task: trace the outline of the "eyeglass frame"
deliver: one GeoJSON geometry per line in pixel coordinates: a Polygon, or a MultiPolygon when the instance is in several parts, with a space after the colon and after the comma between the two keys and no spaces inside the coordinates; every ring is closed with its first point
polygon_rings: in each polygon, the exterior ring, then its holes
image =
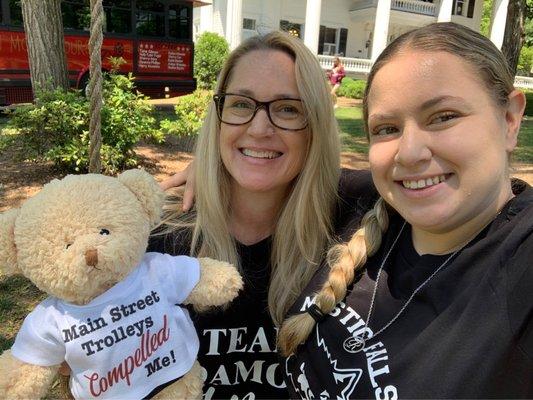
{"type": "Polygon", "coordinates": [[[305,116],[305,125],[301,128],[296,129],[292,128],[287,128],[281,127],[274,122],[270,114],[270,104],[282,100],[289,100],[298,101],[303,104],[303,100],[295,98],[280,98],[265,102],[259,101],[249,96],[241,94],[235,93],[221,93],[213,95],[213,100],[215,103],[217,116],[220,122],[228,125],[237,126],[244,125],[250,123],[255,117],[259,109],[264,108],[269,120],[276,128],[289,131],[300,131],[306,129],[308,126],[308,120],[305,116]],[[222,120],[222,108],[224,103],[222,101],[226,95],[230,95],[243,97],[252,100],[256,105],[254,110],[249,120],[245,122],[241,123],[229,123],[222,120]]]}

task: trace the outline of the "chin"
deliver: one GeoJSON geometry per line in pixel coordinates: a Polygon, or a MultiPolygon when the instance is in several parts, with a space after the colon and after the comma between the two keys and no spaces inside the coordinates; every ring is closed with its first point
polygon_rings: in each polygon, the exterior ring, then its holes
{"type": "Polygon", "coordinates": [[[441,232],[446,230],[445,226],[449,225],[453,217],[456,213],[442,210],[428,210],[424,212],[413,212],[400,210],[399,212],[402,216],[411,226],[430,232],[441,232]]]}

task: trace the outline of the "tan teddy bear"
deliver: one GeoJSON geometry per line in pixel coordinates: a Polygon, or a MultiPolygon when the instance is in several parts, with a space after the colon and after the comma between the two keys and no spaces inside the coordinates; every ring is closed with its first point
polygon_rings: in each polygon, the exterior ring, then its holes
{"type": "Polygon", "coordinates": [[[235,298],[242,287],[242,280],[234,266],[218,261],[145,252],[150,232],[159,220],[164,195],[155,181],[147,172],[132,169],[114,178],[98,175],[69,176],[51,182],[19,209],[0,214],[0,270],[5,274],[22,274],[50,296],[38,305],[26,318],[12,348],[0,355],[0,398],[41,398],[46,394],[62,362],[66,361],[71,369],[70,386],[74,398],[101,398],[140,399],[149,396],[160,398],[201,398],[203,381],[200,366],[196,360],[199,341],[187,311],[178,304],[191,304],[200,309],[224,304],[235,298]]]}

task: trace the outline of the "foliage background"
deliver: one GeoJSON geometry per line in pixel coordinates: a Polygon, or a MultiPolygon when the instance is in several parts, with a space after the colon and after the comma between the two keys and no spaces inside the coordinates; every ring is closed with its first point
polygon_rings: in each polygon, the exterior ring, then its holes
{"type": "Polygon", "coordinates": [[[195,44],[194,57],[194,72],[198,88],[203,89],[214,89],[218,75],[229,53],[229,47],[227,41],[221,36],[215,33],[209,32],[205,32],[198,37],[195,44]]]}

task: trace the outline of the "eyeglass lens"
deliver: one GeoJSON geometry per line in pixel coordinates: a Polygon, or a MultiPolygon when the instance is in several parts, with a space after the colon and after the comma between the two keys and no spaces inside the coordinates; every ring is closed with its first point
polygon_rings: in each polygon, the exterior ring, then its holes
{"type": "MultiPolygon", "coordinates": [[[[269,102],[267,111],[271,121],[274,125],[282,129],[293,130],[305,129],[307,121],[301,100],[285,99],[280,99],[269,102]]],[[[224,105],[220,111],[220,118],[222,122],[235,125],[246,124],[252,120],[256,112],[257,104],[255,100],[249,97],[231,94],[226,94],[221,96],[219,101],[224,105]]]]}

